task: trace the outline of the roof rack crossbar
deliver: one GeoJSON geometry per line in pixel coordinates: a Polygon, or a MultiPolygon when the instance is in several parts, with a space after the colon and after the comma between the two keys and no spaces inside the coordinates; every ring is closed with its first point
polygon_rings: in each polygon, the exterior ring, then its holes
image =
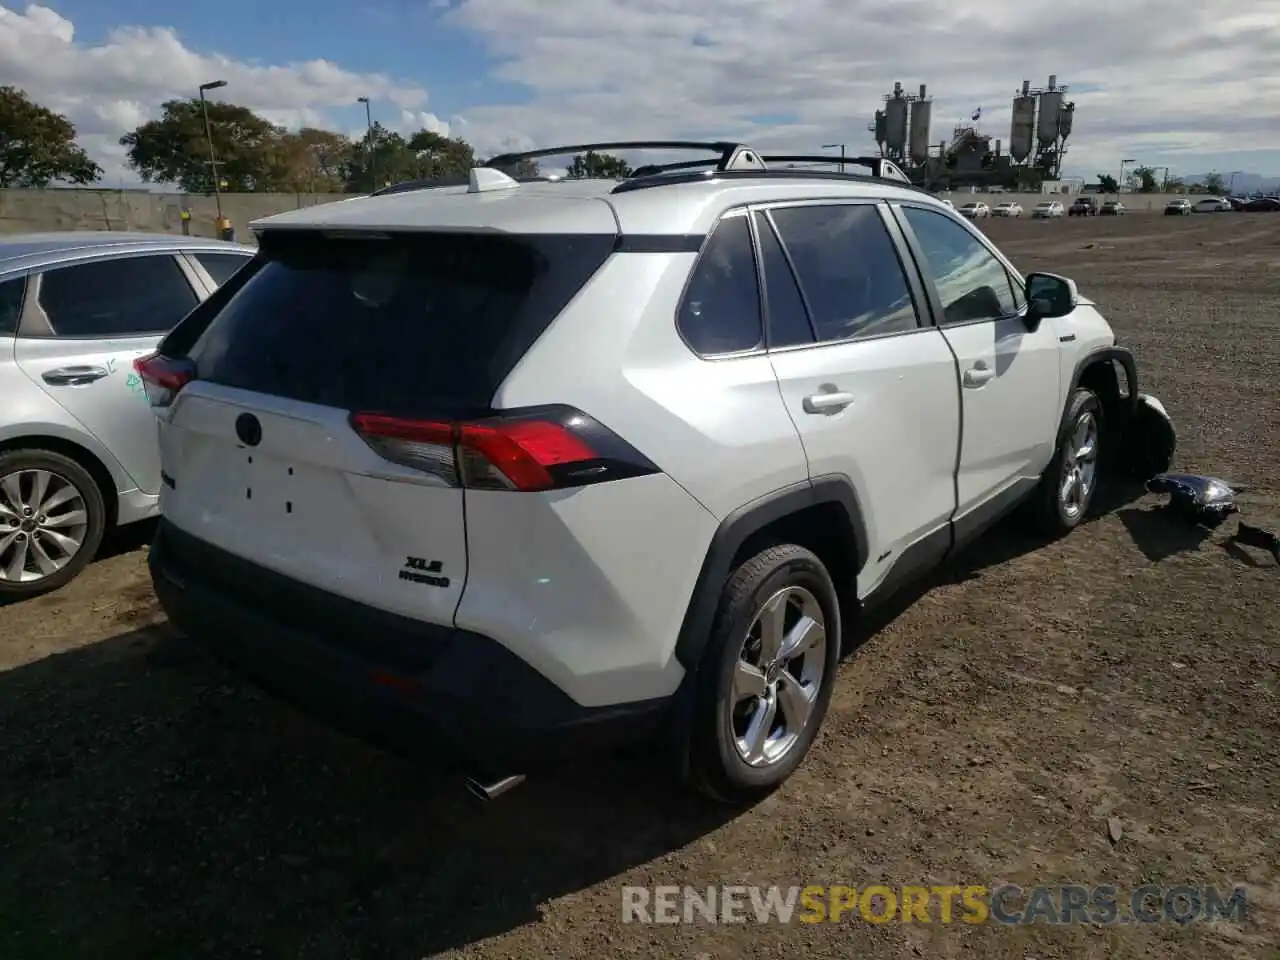
{"type": "Polygon", "coordinates": [[[491,167],[513,166],[523,161],[540,159],[544,157],[559,156],[617,150],[636,150],[640,149],[701,151],[720,155],[721,163],[727,164],[736,152],[744,148],[740,143],[724,141],[650,140],[589,143],[559,146],[498,155],[485,162],[482,166],[491,167]]]}

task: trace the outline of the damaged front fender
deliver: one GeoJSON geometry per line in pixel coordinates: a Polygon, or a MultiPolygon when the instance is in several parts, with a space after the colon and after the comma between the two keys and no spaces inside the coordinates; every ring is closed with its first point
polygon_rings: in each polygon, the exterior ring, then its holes
{"type": "Polygon", "coordinates": [[[1125,430],[1125,441],[1121,453],[1126,458],[1129,469],[1136,478],[1145,482],[1156,475],[1168,471],[1172,465],[1177,445],[1176,431],[1172,421],[1162,403],[1156,398],[1147,394],[1138,394],[1135,402],[1131,408],[1125,430]]]}

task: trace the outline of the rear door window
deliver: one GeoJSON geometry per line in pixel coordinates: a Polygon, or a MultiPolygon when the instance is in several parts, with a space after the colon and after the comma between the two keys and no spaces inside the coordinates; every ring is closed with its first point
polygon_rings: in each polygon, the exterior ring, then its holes
{"type": "Polygon", "coordinates": [[[917,330],[918,316],[903,267],[877,206],[870,204],[834,204],[785,207],[771,210],[769,215],[790,258],[819,342],[831,342],[917,330]]]}
{"type": "Polygon", "coordinates": [[[264,234],[255,271],[214,317],[189,352],[202,380],[326,406],[409,415],[487,410],[497,388],[528,349],[612,253],[614,235],[543,235],[415,234],[376,238],[328,238],[312,232],[264,234]]]}
{"type": "Polygon", "coordinates": [[[198,298],[174,256],[168,253],[115,258],[56,268],[43,272],[38,299],[53,332],[57,337],[80,338],[109,338],[160,334],[168,331],[196,306],[198,298]]]}

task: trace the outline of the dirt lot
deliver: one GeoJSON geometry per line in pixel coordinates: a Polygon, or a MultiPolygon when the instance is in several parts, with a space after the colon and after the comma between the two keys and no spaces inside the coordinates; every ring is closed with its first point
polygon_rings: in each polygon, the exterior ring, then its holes
{"type": "MultiPolygon", "coordinates": [[[[1280,939],[1280,653],[1280,571],[1267,555],[1230,544],[1234,520],[1211,535],[1180,527],[1153,512],[1154,497],[1125,501],[1063,542],[1039,549],[1012,529],[996,531],[871,636],[845,666],[823,738],[800,773],[774,798],[733,818],[699,808],[638,766],[614,760],[567,779],[536,781],[482,809],[457,784],[345,740],[252,692],[168,633],[148,588],[140,539],[121,544],[63,593],[0,611],[0,958],[417,958],[439,954],[479,957],[1032,957],[1273,958],[1280,939]],[[623,884],[986,884],[1114,883],[1126,895],[1141,884],[1249,885],[1247,922],[1100,926],[889,924],[631,926],[620,923],[623,884]],[[1123,829],[1118,843],[1107,837],[1112,817],[1123,829]]],[[[1163,399],[1182,430],[1178,465],[1252,485],[1243,507],[1251,521],[1280,528],[1280,216],[1220,216],[989,224],[1019,265],[1069,274],[1098,302],[1139,358],[1145,387],[1163,399]]]]}

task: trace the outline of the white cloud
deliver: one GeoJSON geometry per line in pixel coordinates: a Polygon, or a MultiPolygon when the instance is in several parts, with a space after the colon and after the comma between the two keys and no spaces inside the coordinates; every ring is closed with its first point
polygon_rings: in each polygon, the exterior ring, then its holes
{"type": "Polygon", "coordinates": [[[495,76],[528,87],[531,102],[466,109],[448,119],[426,111],[427,91],[413,82],[347,70],[328,60],[265,66],[188,48],[173,30],[160,26],[119,27],[97,44],[76,43],[74,24],[47,7],[32,5],[22,13],[0,6],[0,81],[24,87],[36,100],[69,115],[112,181],[122,173],[119,134],[158,112],[159,104],[215,78],[228,81],[227,95],[281,124],[333,126],[333,111],[364,95],[394,106],[392,125],[405,131],[423,128],[467,138],[482,154],[555,143],[647,137],[719,137],[746,140],[767,149],[815,152],[825,143],[845,142],[854,154],[873,147],[865,126],[895,79],[911,91],[923,81],[935,97],[932,139],[936,142],[981,104],[983,130],[1007,141],[1010,97],[1024,78],[1042,86],[1051,72],[1072,86],[1077,115],[1067,165],[1082,174],[1115,167],[1122,156],[1178,165],[1180,157],[1219,158],[1218,169],[1230,169],[1232,152],[1272,151],[1272,166],[1280,168],[1280,127],[1273,121],[1280,98],[1280,0],[1241,0],[1228,6],[1134,0],[1127,4],[1089,0],[1074,4],[1035,0],[995,4],[973,0],[791,0],[417,0],[424,12],[480,39],[496,64],[495,76]]]}
{"type": "Polygon", "coordinates": [[[865,126],[895,79],[912,92],[923,81],[935,97],[933,141],[948,137],[955,123],[983,105],[982,129],[1007,141],[1011,96],[1024,78],[1042,87],[1051,72],[1080,87],[1068,165],[1089,172],[1129,156],[1197,154],[1280,149],[1280,127],[1273,121],[1280,98],[1280,5],[1274,0],[1241,0],[1228,6],[1152,0],[994,3],[983,0],[791,0],[524,0],[464,0],[446,15],[449,22],[482,36],[504,79],[525,83],[536,92],[533,104],[466,111],[474,142],[530,136],[544,143],[656,135],[709,135],[746,138],[763,146],[817,151],[822,143],[847,142],[853,151],[873,146],[865,126]],[[765,128],[751,121],[762,115],[794,121],[765,128]]]}
{"type": "Polygon", "coordinates": [[[274,122],[295,128],[301,124],[331,126],[325,110],[352,105],[360,95],[386,100],[416,116],[429,97],[422,87],[380,74],[354,73],[324,59],[286,65],[264,66],[239,61],[217,53],[198,53],[186,47],[174,31],[164,27],[119,27],[97,45],[76,44],[74,24],[46,7],[30,4],[22,14],[0,5],[0,63],[5,64],[0,82],[23,88],[37,101],[69,116],[76,123],[81,142],[107,169],[106,182],[132,178],[123,167],[124,154],[117,141],[121,134],[157,114],[162,101],[195,93],[201,82],[227,80],[226,96],[253,109],[274,122]]]}

